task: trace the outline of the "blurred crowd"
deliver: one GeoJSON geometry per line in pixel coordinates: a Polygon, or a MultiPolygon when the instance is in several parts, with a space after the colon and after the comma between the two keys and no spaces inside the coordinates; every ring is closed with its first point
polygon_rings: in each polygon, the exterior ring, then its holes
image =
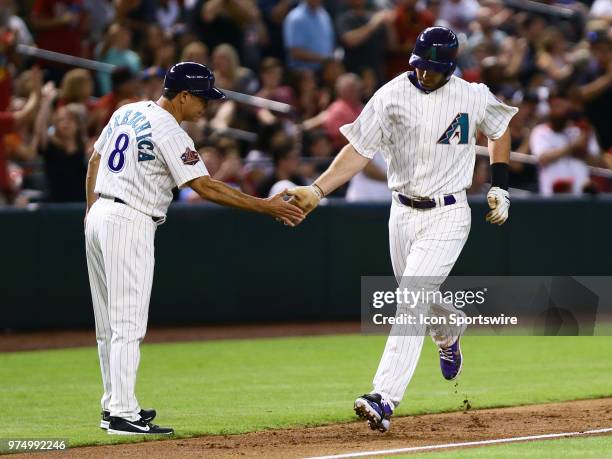
{"type": "MultiPolygon", "coordinates": [[[[84,201],[85,171],[93,143],[115,109],[131,101],[159,98],[166,68],[179,61],[196,61],[214,69],[218,87],[283,103],[291,109],[278,111],[275,106],[248,105],[232,99],[208,104],[206,116],[199,123],[184,123],[211,175],[248,193],[263,197],[288,186],[306,184],[321,174],[346,141],[337,128],[356,119],[368,99],[384,82],[409,69],[408,58],[420,30],[435,24],[450,26],[461,38],[457,75],[471,82],[485,82],[499,98],[521,109],[511,122],[512,149],[535,160],[511,163],[511,188],[544,194],[612,191],[610,180],[592,175],[588,166],[612,168],[612,0],[579,1],[505,2],[498,0],[51,0],[0,0],[0,203],[21,206],[33,201],[62,202],[84,201]],[[27,45],[109,64],[102,72],[26,55],[27,45]]],[[[385,163],[378,156],[348,185],[334,194],[354,200],[388,200],[385,163]]],[[[488,159],[478,158],[471,193],[482,193],[488,180],[488,159]]],[[[175,195],[177,200],[196,201],[200,198],[186,189],[175,195]]]]}

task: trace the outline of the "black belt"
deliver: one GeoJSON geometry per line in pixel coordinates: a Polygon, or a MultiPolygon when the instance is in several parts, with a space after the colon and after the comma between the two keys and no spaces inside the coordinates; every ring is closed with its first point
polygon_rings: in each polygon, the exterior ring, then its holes
{"type": "MultiPolygon", "coordinates": [[[[435,208],[437,204],[435,199],[427,198],[411,198],[402,194],[398,193],[398,199],[403,205],[418,209],[428,209],[435,208]]],[[[456,203],[456,199],[453,194],[443,196],[443,201],[445,206],[454,204],[456,203]]]]}
{"type": "MultiPolygon", "coordinates": [[[[126,205],[128,204],[120,198],[113,197],[115,198],[110,197],[107,199],[113,199],[114,202],[126,205]]],[[[162,219],[161,217],[151,217],[154,222],[156,223],[162,219]]]]}

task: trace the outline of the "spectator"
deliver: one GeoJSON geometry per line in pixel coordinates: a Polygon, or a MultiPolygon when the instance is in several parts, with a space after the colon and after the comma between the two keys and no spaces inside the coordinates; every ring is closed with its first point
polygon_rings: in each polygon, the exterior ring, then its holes
{"type": "Polygon", "coordinates": [[[155,53],[155,57],[153,62],[153,66],[162,67],[160,68],[168,69],[176,63],[177,49],[175,42],[171,39],[165,36],[160,46],[155,53]]]}
{"type": "Polygon", "coordinates": [[[274,164],[274,172],[266,179],[262,182],[258,188],[258,196],[263,197],[267,197],[271,195],[271,191],[273,187],[277,182],[284,181],[287,187],[294,186],[301,186],[306,185],[305,180],[298,173],[300,158],[299,153],[291,142],[287,142],[274,150],[272,153],[274,164]]]}
{"type": "Polygon", "coordinates": [[[537,72],[536,58],[537,52],[537,45],[543,31],[546,27],[546,22],[542,17],[533,15],[524,16],[520,22],[517,34],[520,38],[516,40],[520,51],[521,62],[516,67],[517,76],[522,85],[527,85],[537,72]]]}
{"type": "Polygon", "coordinates": [[[239,189],[241,188],[241,175],[242,163],[238,146],[236,142],[230,139],[222,139],[217,144],[218,148],[206,148],[202,149],[202,156],[211,176],[212,177],[239,189]]]}
{"type": "MultiPolygon", "coordinates": [[[[512,119],[509,126],[511,134],[511,151],[526,154],[530,154],[529,144],[531,131],[535,124],[537,118],[536,111],[539,102],[536,95],[530,93],[525,95],[520,104],[518,113],[512,119]]],[[[516,161],[510,161],[509,183],[510,187],[526,190],[533,192],[538,192],[538,178],[537,169],[534,165],[516,161]]]]}
{"type": "Polygon", "coordinates": [[[244,93],[253,94],[256,92],[258,83],[254,73],[249,69],[245,67],[241,67],[238,54],[232,46],[226,43],[222,43],[213,50],[212,61],[212,66],[214,70],[216,81],[219,87],[226,89],[244,93]]]}
{"type": "MultiPolygon", "coordinates": [[[[82,0],[36,0],[32,8],[31,19],[31,25],[36,34],[36,42],[42,45],[45,49],[74,56],[83,56],[87,45],[86,38],[86,31],[88,27],[88,14],[82,7],[82,0]]],[[[66,70],[65,66],[51,62],[43,62],[51,79],[58,83],[66,70]]]]}
{"type": "Polygon", "coordinates": [[[204,65],[208,65],[209,57],[209,50],[207,46],[203,43],[199,41],[194,41],[185,46],[182,52],[181,57],[181,61],[186,62],[194,62],[199,63],[204,65]]]}
{"type": "Polygon", "coordinates": [[[342,125],[354,122],[363,109],[363,105],[361,101],[362,91],[361,79],[356,75],[350,73],[342,76],[338,79],[336,91],[337,93],[337,98],[329,107],[323,124],[328,136],[331,140],[334,147],[338,150],[347,143],[346,138],[340,133],[339,129],[342,125]]]}
{"type": "Polygon", "coordinates": [[[584,159],[587,153],[587,135],[577,127],[568,125],[571,106],[568,100],[559,98],[553,98],[550,103],[549,121],[534,128],[530,137],[530,147],[532,152],[539,160],[540,165],[539,176],[539,192],[547,197],[555,193],[567,193],[580,194],[589,183],[589,175],[587,166],[584,159]]]}
{"type": "Polygon", "coordinates": [[[30,122],[34,117],[40,103],[42,78],[41,72],[37,69],[33,69],[30,76],[31,86],[30,93],[27,101],[20,110],[13,112],[0,111],[0,201],[11,202],[14,197],[13,191],[10,187],[8,172],[7,158],[4,149],[4,136],[13,131],[30,122]]]}
{"type": "Polygon", "coordinates": [[[156,22],[156,0],[115,0],[116,10],[116,18],[117,22],[133,31],[136,42],[140,42],[149,26],[156,22]]]}
{"type": "Polygon", "coordinates": [[[395,17],[391,31],[391,48],[387,58],[387,79],[390,79],[409,69],[408,58],[414,47],[415,42],[418,35],[422,30],[433,25],[435,20],[434,15],[427,9],[423,8],[418,5],[417,0],[398,0],[395,7],[395,17]]]}
{"type": "Polygon", "coordinates": [[[178,20],[181,12],[181,9],[177,0],[158,0],[157,5],[156,15],[157,23],[161,26],[163,30],[170,33],[178,20]]]}
{"type": "Polygon", "coordinates": [[[386,170],[387,166],[380,152],[373,158],[365,168],[351,179],[346,194],[346,200],[350,202],[391,202],[391,192],[388,188],[386,170]]]}
{"type": "Polygon", "coordinates": [[[471,24],[473,30],[468,40],[468,49],[472,50],[479,45],[485,44],[491,49],[495,55],[498,54],[500,48],[507,35],[505,32],[497,29],[493,21],[493,11],[487,7],[482,7],[477,10],[475,21],[471,24]]]}
{"type": "Polygon", "coordinates": [[[243,58],[245,39],[245,27],[259,18],[259,11],[254,0],[198,0],[194,8],[192,19],[192,27],[199,39],[212,49],[223,43],[230,44],[238,53],[243,58]]]}
{"type": "MultiPolygon", "coordinates": [[[[140,72],[141,67],[140,58],[138,54],[131,50],[131,45],[132,35],[130,29],[117,23],[111,25],[106,35],[104,42],[100,44],[96,52],[98,59],[106,63],[114,65],[117,67],[124,67],[129,69],[134,73],[140,72]]],[[[111,77],[108,73],[102,72],[98,72],[98,82],[100,86],[100,93],[105,94],[111,91],[111,77]]]]}
{"type": "MultiPolygon", "coordinates": [[[[0,111],[6,110],[10,102],[12,81],[11,74],[11,65],[16,58],[15,50],[16,40],[16,35],[8,26],[8,10],[5,16],[0,16],[0,44],[0,111]]],[[[3,13],[0,10],[0,15],[3,13]]]]}
{"type": "Polygon", "coordinates": [[[607,21],[607,25],[612,25],[612,0],[596,0],[591,4],[590,15],[594,18],[601,19],[607,21]]]}
{"type": "Polygon", "coordinates": [[[81,104],[85,106],[89,109],[93,108],[92,99],[94,85],[89,71],[84,69],[72,69],[64,75],[60,88],[60,102],[62,105],[71,104],[81,104]]]}
{"type": "Polygon", "coordinates": [[[324,59],[331,57],[334,49],[334,32],[331,18],[325,9],[321,5],[323,0],[302,0],[300,4],[287,15],[283,24],[283,30],[284,42],[287,54],[287,61],[290,68],[295,69],[319,69],[324,59]]]}
{"type": "MultiPolygon", "coordinates": [[[[166,41],[164,30],[157,24],[150,24],[146,29],[145,35],[139,50],[138,53],[142,67],[152,67],[155,63],[157,54],[159,49],[163,46],[166,41]]],[[[136,71],[138,70],[132,69],[136,71]]]]}
{"type": "Polygon", "coordinates": [[[595,130],[599,144],[604,151],[612,150],[612,129],[610,129],[610,112],[612,108],[612,42],[606,31],[592,31],[588,36],[592,56],[585,71],[580,75],[581,83],[579,90],[579,96],[584,104],[585,113],[595,130]]]}
{"type": "Polygon", "coordinates": [[[334,152],[333,146],[325,130],[314,130],[309,133],[307,137],[308,141],[307,143],[308,147],[307,151],[307,155],[318,162],[326,163],[330,162],[329,160],[333,158],[334,152]]]}
{"type": "Polygon", "coordinates": [[[160,67],[149,67],[143,71],[141,75],[142,87],[142,98],[145,100],[157,100],[162,92],[165,75],[166,72],[164,68],[160,67]]]}
{"type": "Polygon", "coordinates": [[[78,113],[81,119],[80,123],[87,133],[95,135],[98,134],[96,130],[97,126],[94,114],[96,103],[92,97],[94,88],[94,83],[89,71],[82,69],[72,69],[65,74],[60,86],[59,97],[57,101],[57,106],[71,105],[72,111],[78,113]]]}
{"type": "Polygon", "coordinates": [[[112,91],[99,99],[95,105],[95,109],[97,132],[101,132],[103,127],[109,120],[113,112],[121,105],[125,103],[134,102],[138,100],[139,96],[139,89],[138,80],[133,72],[129,68],[123,67],[117,67],[111,74],[112,91]]]}
{"type": "MultiPolygon", "coordinates": [[[[28,122],[15,126],[12,132],[8,133],[4,136],[3,149],[5,156],[9,161],[9,169],[12,166],[19,168],[14,162],[25,161],[33,161],[36,157],[35,145],[33,143],[33,133],[34,123],[28,122]],[[14,164],[10,164],[11,160],[14,164]]],[[[15,79],[13,87],[13,96],[10,101],[8,111],[13,112],[18,112],[26,105],[32,90],[32,70],[27,70],[21,74],[15,79]]],[[[44,100],[47,92],[56,93],[55,86],[51,81],[43,86],[41,93],[41,99],[44,100]]],[[[16,185],[13,179],[11,184],[16,185]]]]}
{"type": "Polygon", "coordinates": [[[440,11],[438,21],[451,28],[456,33],[467,33],[470,22],[475,19],[479,5],[476,0],[442,0],[440,7],[440,11]]]}
{"type": "MultiPolygon", "coordinates": [[[[272,56],[263,60],[260,69],[260,77],[262,86],[256,95],[260,97],[295,106],[295,96],[291,87],[283,85],[283,68],[281,62],[272,56]]],[[[272,124],[278,121],[278,117],[269,110],[261,108],[257,110],[257,117],[260,122],[264,124],[272,124]]]]}
{"type": "Polygon", "coordinates": [[[390,35],[390,26],[395,20],[395,12],[391,10],[382,10],[375,13],[366,10],[366,0],[346,0],[349,8],[337,18],[337,33],[345,51],[343,62],[347,71],[361,75],[364,71],[369,70],[373,71],[379,84],[384,81],[385,53],[389,43],[390,35]]]}
{"type": "Polygon", "coordinates": [[[567,42],[564,35],[558,29],[553,27],[549,27],[543,31],[539,49],[536,56],[536,64],[538,68],[548,76],[548,86],[555,87],[557,83],[568,78],[572,75],[574,68],[567,52],[567,42]]]}
{"type": "Polygon", "coordinates": [[[267,34],[263,48],[263,56],[270,57],[275,57],[284,63],[285,57],[285,51],[283,45],[283,39],[282,24],[290,10],[295,6],[298,0],[257,0],[257,5],[261,11],[262,19],[267,30],[267,34]]]}
{"type": "Polygon", "coordinates": [[[302,119],[307,119],[315,116],[321,112],[326,106],[326,98],[322,96],[321,92],[318,87],[315,75],[313,71],[309,69],[304,69],[293,73],[293,87],[296,94],[297,105],[298,113],[302,119]]]}
{"type": "Polygon", "coordinates": [[[105,31],[115,18],[115,6],[113,2],[96,0],[83,0],[83,7],[87,14],[89,19],[88,24],[89,40],[90,44],[100,43],[103,39],[105,31]]]}
{"type": "MultiPolygon", "coordinates": [[[[0,0],[0,30],[4,29],[14,36],[12,37],[15,44],[34,45],[34,40],[24,20],[20,17],[14,14],[14,0],[0,0]]],[[[3,36],[6,32],[2,32],[3,36]]]]}
{"type": "Polygon", "coordinates": [[[346,73],[346,69],[340,60],[332,58],[323,61],[319,74],[320,74],[319,83],[322,108],[327,107],[332,102],[336,95],[336,91],[337,81],[340,76],[346,73]]]}
{"type": "Polygon", "coordinates": [[[53,115],[53,120],[51,134],[47,131],[49,110],[40,111],[36,134],[39,154],[44,158],[44,166],[48,192],[46,201],[53,202],[80,202],[85,201],[85,178],[87,170],[86,165],[85,140],[81,135],[83,131],[79,124],[78,112],[72,110],[70,105],[58,108],[53,115]]]}

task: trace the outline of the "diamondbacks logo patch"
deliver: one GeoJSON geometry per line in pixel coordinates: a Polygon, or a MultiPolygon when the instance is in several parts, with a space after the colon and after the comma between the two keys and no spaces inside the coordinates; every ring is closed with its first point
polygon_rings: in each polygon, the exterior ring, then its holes
{"type": "Polygon", "coordinates": [[[200,158],[197,152],[189,149],[188,147],[183,154],[182,153],[181,158],[182,160],[185,165],[193,165],[197,164],[200,160],[200,158]]]}
{"type": "Polygon", "coordinates": [[[439,139],[437,143],[440,144],[450,144],[455,145],[468,143],[469,127],[469,119],[467,113],[458,113],[446,130],[439,139]]]}

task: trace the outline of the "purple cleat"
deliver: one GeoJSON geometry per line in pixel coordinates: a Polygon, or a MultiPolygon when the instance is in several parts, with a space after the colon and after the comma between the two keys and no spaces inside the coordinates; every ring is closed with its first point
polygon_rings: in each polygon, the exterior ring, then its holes
{"type": "Polygon", "coordinates": [[[366,394],[356,399],[354,406],[355,413],[361,418],[367,420],[369,427],[373,430],[378,430],[383,433],[388,431],[390,427],[390,418],[393,413],[393,405],[383,399],[381,395],[376,393],[372,393],[370,394],[366,394]]]}
{"type": "Polygon", "coordinates": [[[458,337],[454,344],[445,348],[440,347],[439,350],[440,362],[440,366],[443,377],[447,380],[453,380],[458,376],[462,368],[462,355],[460,347],[460,340],[458,337]]]}

